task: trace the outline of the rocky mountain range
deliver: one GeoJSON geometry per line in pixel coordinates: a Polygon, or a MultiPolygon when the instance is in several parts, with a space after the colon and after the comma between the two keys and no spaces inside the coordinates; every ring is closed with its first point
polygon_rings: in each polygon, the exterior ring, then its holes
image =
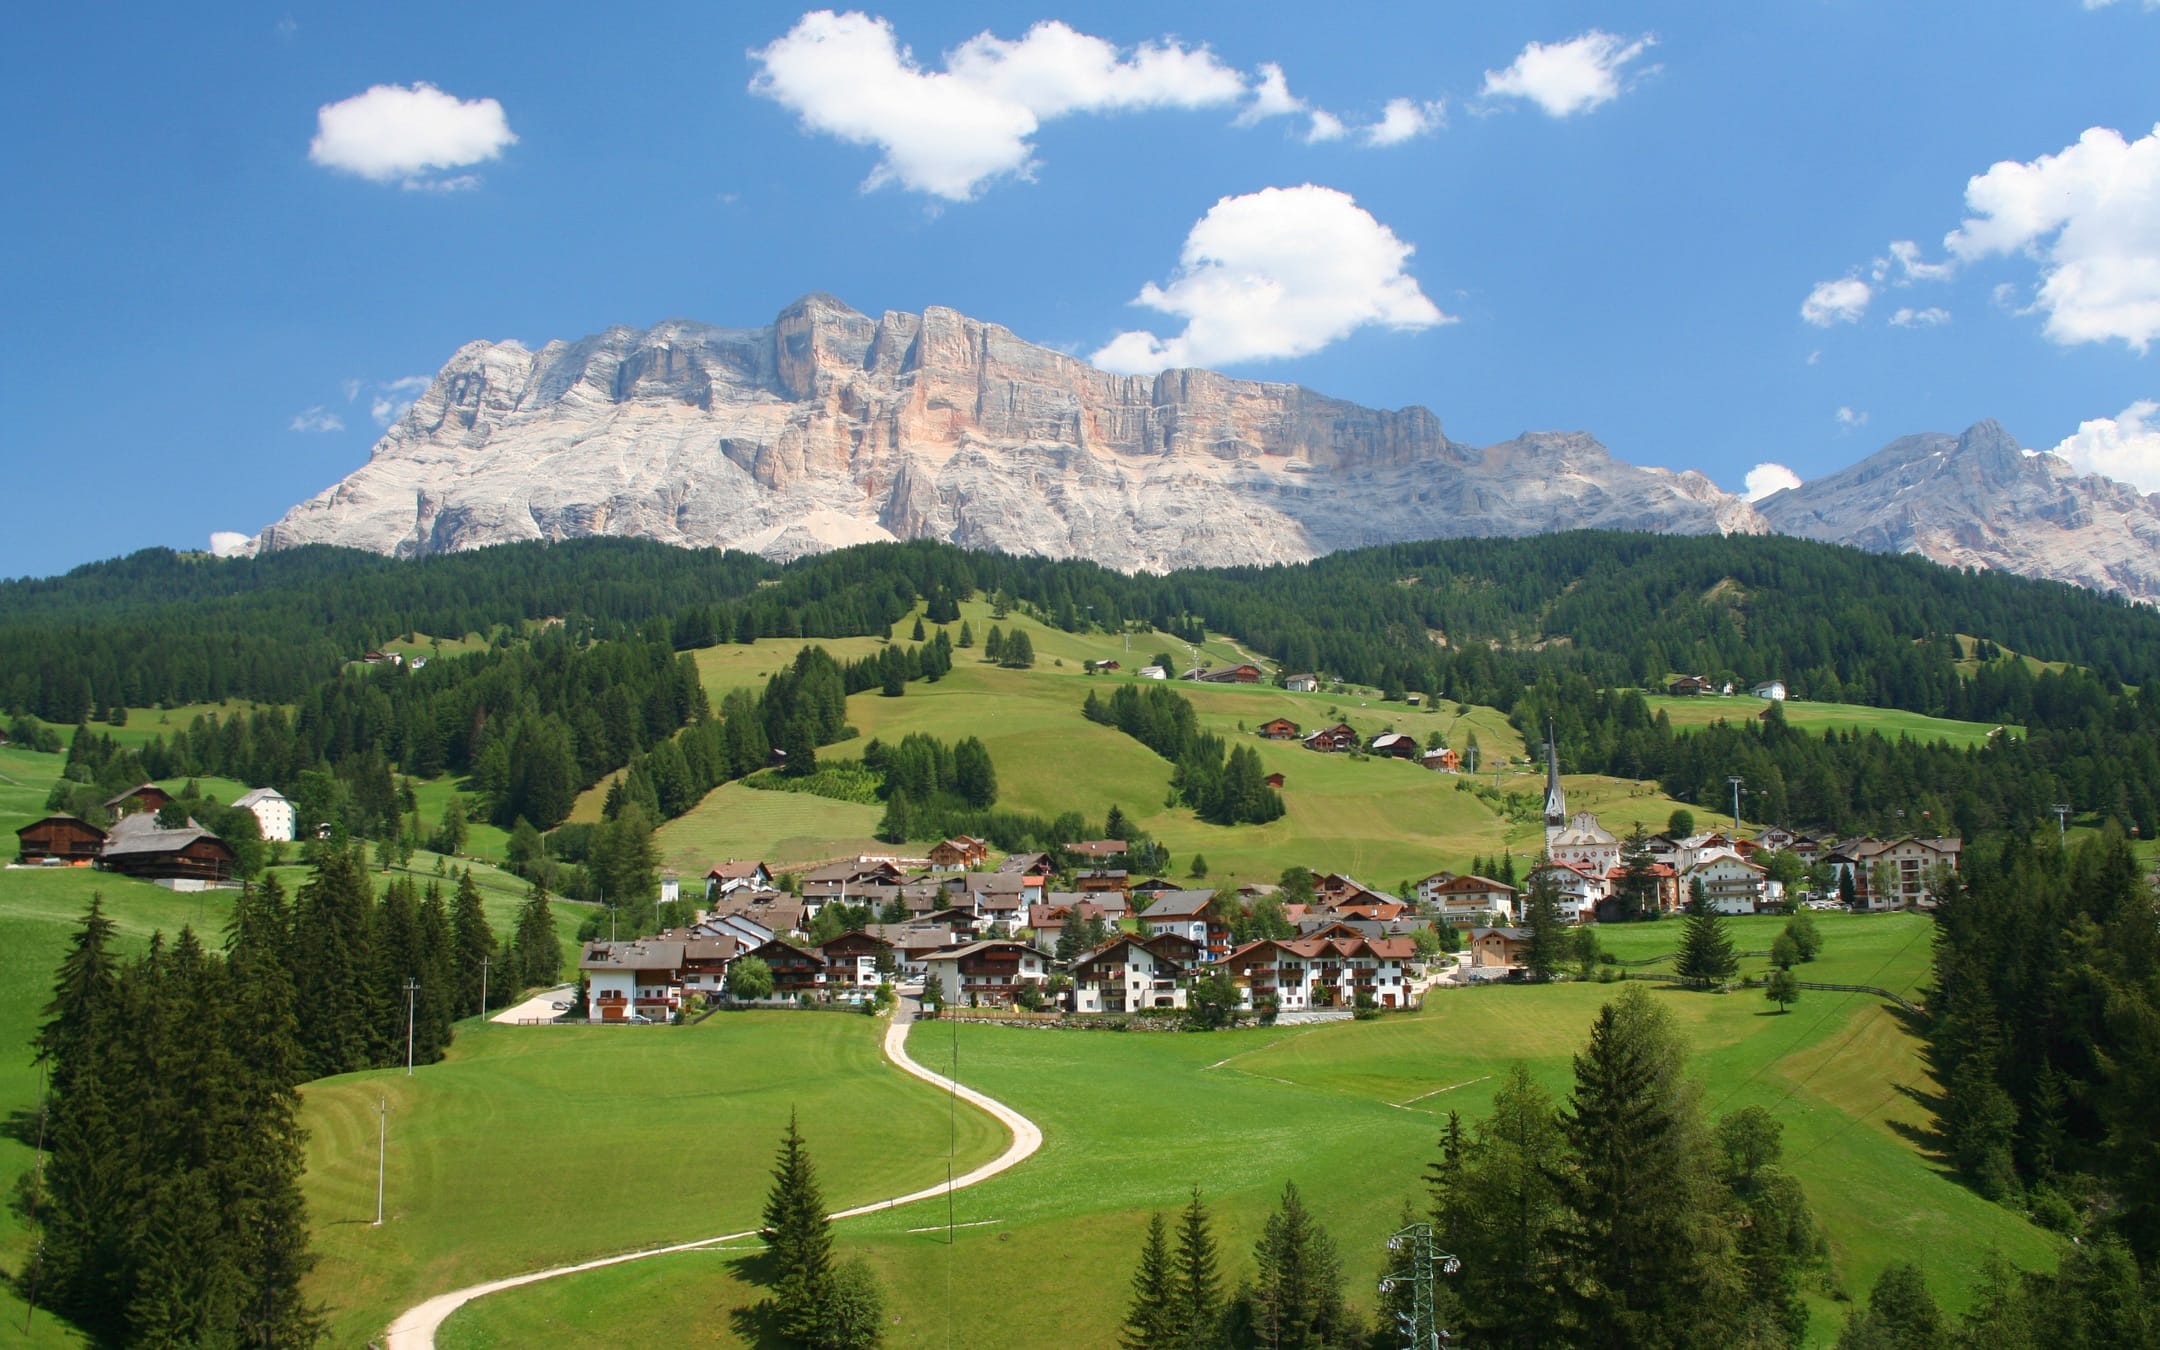
{"type": "Polygon", "coordinates": [[[515,342],[466,344],[350,476],[289,512],[252,541],[261,550],[322,541],[408,557],[522,539],[618,534],[789,557],[872,540],[931,537],[970,547],[1093,560],[1124,570],[1303,561],[1334,550],[1402,540],[1595,528],[1683,533],[1784,532],[2071,580],[2160,600],[2160,505],[2128,488],[2022,452],[1991,422],[1957,436],[1908,437],[1848,471],[1750,505],[1698,473],[1627,465],[1583,433],[1531,433],[1482,449],[1451,441],[1427,409],[1372,410],[1288,384],[1236,379],[1200,369],[1117,376],[943,307],[870,318],[825,295],[807,296],[755,330],[673,321],[529,349],[515,342]]]}

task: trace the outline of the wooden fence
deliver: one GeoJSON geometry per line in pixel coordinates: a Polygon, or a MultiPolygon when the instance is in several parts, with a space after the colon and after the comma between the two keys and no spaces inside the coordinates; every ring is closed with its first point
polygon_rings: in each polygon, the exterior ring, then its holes
{"type": "MultiPolygon", "coordinates": [[[[1844,992],[1869,994],[1893,1003],[1916,1015],[1924,1014],[1924,1008],[1889,990],[1876,986],[1806,981],[1795,981],[1799,989],[1832,992],[1844,992]]],[[[1686,985],[1700,982],[1675,974],[1652,972],[1627,971],[1622,974],[1622,979],[1647,980],[1686,985]]]]}

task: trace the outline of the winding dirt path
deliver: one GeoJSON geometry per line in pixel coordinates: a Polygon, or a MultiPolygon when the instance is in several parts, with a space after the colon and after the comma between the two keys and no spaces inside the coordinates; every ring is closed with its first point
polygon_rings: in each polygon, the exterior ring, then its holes
{"type": "MultiPolygon", "coordinates": [[[[883,1052],[896,1067],[987,1112],[1012,1132],[1012,1144],[996,1158],[959,1177],[900,1196],[834,1212],[828,1219],[839,1220],[894,1208],[973,1186],[1013,1167],[1037,1151],[1044,1140],[1040,1129],[1029,1119],[996,1100],[920,1065],[907,1054],[906,1038],[916,1010],[913,999],[903,999],[883,1037],[883,1052]]],[[[757,1235],[758,1229],[739,1232],[621,1254],[482,1283],[430,1298],[401,1314],[390,1326],[383,1341],[386,1350],[434,1350],[436,1333],[445,1319],[462,1306],[485,1295],[538,1282],[651,1257],[710,1248],[757,1235]]]]}

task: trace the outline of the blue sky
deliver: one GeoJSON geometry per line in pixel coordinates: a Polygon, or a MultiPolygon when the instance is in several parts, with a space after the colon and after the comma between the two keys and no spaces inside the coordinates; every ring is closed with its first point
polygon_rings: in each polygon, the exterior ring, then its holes
{"type": "Polygon", "coordinates": [[[801,293],[823,289],[870,313],[943,304],[1126,369],[1185,359],[1384,406],[1427,405],[1455,439],[1481,445],[1532,429],[1587,429],[1629,461],[1703,470],[1734,491],[1766,461],[1813,478],[1900,436],[1998,417],[2027,446],[2160,490],[2160,84],[2160,8],[2146,0],[1971,6],[1772,2],[1748,5],[890,5],[830,16],[797,5],[573,6],[43,6],[16,16],[0,67],[11,209],[0,215],[0,447],[18,489],[0,536],[0,575],[42,575],[151,544],[201,547],[213,530],[253,532],[363,462],[384,418],[466,340],[545,340],[675,317],[754,327],[801,293]]]}

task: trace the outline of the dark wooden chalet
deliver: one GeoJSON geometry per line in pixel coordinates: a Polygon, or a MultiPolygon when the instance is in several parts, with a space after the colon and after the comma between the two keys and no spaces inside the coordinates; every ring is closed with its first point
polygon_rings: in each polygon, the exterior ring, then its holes
{"type": "Polygon", "coordinates": [[[50,861],[74,865],[89,865],[97,860],[106,842],[106,832],[72,815],[56,813],[17,830],[20,859],[24,864],[43,864],[50,861]]]}
{"type": "Polygon", "coordinates": [[[1258,729],[1258,735],[1264,738],[1274,740],[1297,740],[1302,733],[1298,723],[1286,718],[1277,718],[1262,724],[1258,729]]]}
{"type": "Polygon", "coordinates": [[[154,814],[176,799],[158,784],[146,782],[108,799],[104,804],[105,809],[116,818],[142,812],[154,814]]]}
{"type": "Polygon", "coordinates": [[[781,939],[776,938],[746,953],[763,961],[771,971],[773,979],[773,996],[777,998],[794,998],[806,993],[813,994],[819,992],[825,981],[829,964],[817,951],[804,949],[781,939]]]}
{"type": "Polygon", "coordinates": [[[98,863],[105,870],[148,879],[185,880],[218,883],[231,879],[235,858],[234,852],[222,839],[192,823],[176,829],[159,828],[154,815],[138,812],[117,822],[109,834],[98,863]]]}

